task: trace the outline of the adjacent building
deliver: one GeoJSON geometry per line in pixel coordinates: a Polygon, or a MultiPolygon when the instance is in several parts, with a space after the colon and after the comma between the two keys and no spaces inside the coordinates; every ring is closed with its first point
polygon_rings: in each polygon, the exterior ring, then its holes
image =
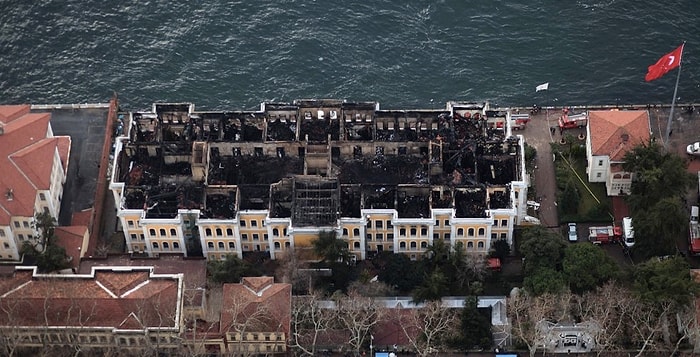
{"type": "Polygon", "coordinates": [[[26,241],[36,245],[41,244],[33,224],[35,213],[45,212],[54,217],[58,217],[68,165],[71,140],[68,136],[54,136],[50,123],[51,114],[47,113],[31,113],[29,105],[0,105],[0,167],[2,171],[0,178],[0,260],[17,261],[21,259],[19,251],[26,241]]]}
{"type": "Polygon", "coordinates": [[[159,352],[178,349],[181,344],[180,335],[183,330],[183,274],[154,274],[152,267],[120,267],[94,267],[89,274],[51,275],[38,274],[35,267],[16,267],[13,274],[0,278],[0,341],[11,350],[34,347],[43,348],[51,346],[58,348],[70,348],[77,351],[102,350],[113,348],[132,350],[150,349],[159,352]]]}
{"type": "Polygon", "coordinates": [[[586,140],[587,168],[588,182],[604,182],[608,196],[618,196],[630,193],[633,173],[624,171],[623,166],[625,154],[637,145],[649,143],[651,136],[650,118],[647,110],[611,110],[609,111],[588,111],[589,117],[586,140]]]}
{"type": "Polygon", "coordinates": [[[129,252],[151,256],[166,253],[201,254],[210,259],[222,259],[230,254],[241,256],[247,252],[259,252],[275,259],[293,249],[306,249],[321,231],[331,231],[344,241],[356,259],[365,259],[382,250],[406,254],[416,260],[438,239],[473,254],[486,255],[494,240],[512,241],[513,228],[525,218],[528,181],[524,164],[524,138],[511,134],[509,111],[490,108],[488,104],[448,102],[444,110],[384,110],[375,102],[349,102],[338,100],[298,100],[291,103],[264,103],[255,111],[195,111],[194,104],[154,104],[151,111],[130,113],[124,117],[124,136],[116,138],[110,185],[129,252]]]}

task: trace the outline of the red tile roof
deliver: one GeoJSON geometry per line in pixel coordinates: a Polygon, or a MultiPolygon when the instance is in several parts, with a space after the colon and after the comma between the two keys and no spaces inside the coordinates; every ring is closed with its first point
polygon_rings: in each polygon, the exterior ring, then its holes
{"type": "Polygon", "coordinates": [[[87,233],[87,226],[60,226],[55,228],[56,244],[64,248],[68,257],[72,258],[70,264],[71,268],[77,268],[79,265],[81,256],[81,252],[83,245],[83,241],[87,233]]]}
{"type": "MultiPolygon", "coordinates": [[[[147,271],[122,271],[98,270],[92,275],[37,275],[26,269],[18,269],[12,277],[0,277],[0,306],[11,315],[10,319],[13,326],[41,327],[46,326],[73,326],[118,328],[169,327],[178,327],[179,318],[174,316],[181,311],[177,303],[181,301],[180,276],[154,276],[147,271]]],[[[0,321],[0,325],[5,325],[6,321],[0,321]]]]}
{"type": "Polygon", "coordinates": [[[9,225],[11,216],[33,217],[34,213],[34,206],[37,189],[48,189],[53,162],[54,154],[57,149],[63,162],[67,163],[70,144],[70,139],[65,137],[56,137],[48,138],[50,113],[30,113],[28,104],[18,106],[0,106],[0,121],[3,131],[0,137],[0,166],[2,170],[0,177],[0,225],[9,225]],[[10,191],[12,199],[7,199],[10,191]]]}
{"type": "Polygon", "coordinates": [[[649,116],[647,111],[589,111],[589,125],[592,150],[593,155],[599,156],[608,155],[612,161],[621,161],[628,150],[641,143],[648,143],[651,136],[650,131],[649,116]]]}
{"type": "Polygon", "coordinates": [[[248,325],[247,332],[284,332],[288,337],[290,332],[291,304],[291,285],[283,283],[274,283],[274,277],[244,277],[241,284],[223,284],[223,298],[221,312],[221,333],[232,332],[236,330],[235,325],[254,319],[258,320],[256,326],[248,325]]]}

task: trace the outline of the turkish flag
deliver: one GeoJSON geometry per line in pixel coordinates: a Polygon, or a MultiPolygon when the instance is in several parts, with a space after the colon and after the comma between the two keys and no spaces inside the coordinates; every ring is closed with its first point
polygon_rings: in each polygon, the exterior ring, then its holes
{"type": "Polygon", "coordinates": [[[661,77],[670,71],[678,67],[679,67],[683,50],[684,45],[681,45],[673,51],[663,56],[654,64],[648,67],[648,71],[645,77],[645,81],[649,82],[657,79],[661,77]]]}

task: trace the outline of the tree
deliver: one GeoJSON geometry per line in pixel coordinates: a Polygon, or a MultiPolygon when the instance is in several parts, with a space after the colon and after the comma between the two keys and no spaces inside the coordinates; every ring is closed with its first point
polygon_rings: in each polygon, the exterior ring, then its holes
{"type": "Polygon", "coordinates": [[[423,265],[419,262],[413,261],[405,254],[397,254],[385,251],[378,254],[371,262],[372,266],[378,271],[378,279],[386,284],[395,288],[400,292],[407,293],[411,291],[421,283],[424,274],[423,265]]]}
{"type": "MultiPolygon", "coordinates": [[[[688,263],[680,257],[673,257],[668,259],[658,260],[651,260],[638,266],[634,273],[634,291],[641,301],[648,305],[649,315],[654,315],[655,319],[648,322],[644,319],[640,322],[654,327],[648,335],[653,336],[657,329],[662,333],[663,341],[666,346],[670,346],[673,342],[669,326],[669,319],[672,313],[678,312],[691,305],[695,295],[698,291],[698,285],[691,276],[688,263]],[[658,328],[652,322],[657,322],[661,324],[658,328]]],[[[645,339],[644,347],[648,345],[645,339]]]]}
{"type": "Polygon", "coordinates": [[[346,242],[337,238],[335,233],[332,231],[321,231],[317,239],[312,242],[314,253],[321,257],[323,261],[328,263],[333,262],[350,262],[350,254],[346,242]]]}
{"type": "Polygon", "coordinates": [[[224,260],[209,260],[207,263],[207,269],[211,281],[219,283],[240,283],[242,277],[247,276],[253,277],[254,276],[262,276],[261,272],[236,256],[228,254],[224,260]]]}
{"type": "Polygon", "coordinates": [[[478,309],[478,298],[475,296],[467,296],[464,303],[464,306],[460,314],[459,327],[454,336],[450,341],[450,345],[454,348],[462,350],[469,350],[477,347],[481,349],[489,349],[493,344],[493,335],[491,331],[491,318],[490,309],[478,309]]]}
{"type": "Polygon", "coordinates": [[[575,299],[574,310],[574,315],[579,320],[586,322],[593,322],[600,330],[596,333],[592,334],[598,355],[622,349],[622,339],[625,335],[626,327],[630,319],[629,315],[636,303],[636,299],[629,290],[610,281],[592,291],[588,291],[575,299]]]}
{"type": "Polygon", "coordinates": [[[556,294],[562,292],[565,286],[565,280],[563,275],[561,272],[549,267],[541,267],[530,273],[524,278],[523,285],[526,290],[535,296],[539,296],[545,294],[556,294]]]}
{"type": "Polygon", "coordinates": [[[677,237],[687,234],[688,214],[683,203],[679,197],[666,197],[649,205],[647,209],[639,209],[632,215],[635,231],[635,245],[633,249],[635,256],[647,259],[648,258],[675,254],[678,250],[675,242],[677,237]]]}
{"type": "Polygon", "coordinates": [[[562,191],[561,196],[558,201],[560,205],[561,212],[565,214],[573,215],[578,213],[578,208],[581,197],[576,184],[573,179],[569,178],[565,183],[562,191]]]}
{"type": "Polygon", "coordinates": [[[39,243],[32,243],[29,241],[25,241],[20,249],[21,254],[32,257],[36,260],[36,264],[40,272],[51,272],[69,268],[69,262],[64,248],[57,245],[56,242],[57,238],[55,232],[56,220],[48,213],[43,212],[36,214],[32,224],[39,233],[39,243]]]}
{"type": "Polygon", "coordinates": [[[322,308],[320,304],[320,296],[316,294],[305,296],[298,296],[293,298],[291,318],[291,347],[295,349],[304,355],[313,356],[317,354],[317,345],[319,336],[332,326],[333,318],[333,310],[322,308]]]}
{"type": "Polygon", "coordinates": [[[571,298],[571,294],[557,294],[559,295],[546,294],[536,297],[524,291],[515,290],[511,295],[507,308],[507,313],[511,323],[511,329],[513,337],[519,342],[526,346],[531,357],[534,357],[538,347],[544,345],[545,341],[545,335],[538,329],[538,325],[544,321],[548,321],[557,322],[569,317],[569,312],[568,308],[571,298]]]}
{"type": "Polygon", "coordinates": [[[565,250],[565,255],[562,263],[564,276],[567,283],[572,292],[579,294],[593,290],[604,283],[615,277],[618,267],[606,253],[598,246],[591,244],[571,244],[565,250]]]}
{"type": "Polygon", "coordinates": [[[491,248],[490,256],[493,257],[498,258],[502,261],[511,254],[511,247],[505,239],[500,239],[498,240],[492,241],[491,248]]]}
{"type": "Polygon", "coordinates": [[[559,270],[563,259],[566,246],[561,237],[550,231],[543,230],[543,234],[526,240],[521,246],[520,250],[525,259],[524,266],[524,271],[526,275],[530,274],[540,268],[547,268],[559,270]]]}
{"type": "Polygon", "coordinates": [[[344,329],[349,332],[349,338],[348,343],[356,355],[359,355],[361,350],[367,339],[372,329],[382,318],[385,312],[383,307],[381,307],[375,303],[374,299],[367,297],[363,297],[354,292],[350,291],[347,296],[343,296],[336,298],[336,318],[340,328],[344,329]]]}
{"type": "Polygon", "coordinates": [[[443,306],[441,301],[431,301],[416,309],[401,309],[399,308],[392,310],[398,314],[399,325],[409,343],[416,352],[418,356],[424,357],[434,353],[440,347],[444,346],[445,340],[445,335],[452,326],[456,316],[455,312],[450,309],[443,306]]]}
{"type": "Polygon", "coordinates": [[[439,268],[436,268],[433,272],[424,279],[423,283],[414,290],[413,295],[413,301],[419,303],[419,302],[439,300],[449,291],[449,287],[448,280],[439,268]]]}
{"type": "Polygon", "coordinates": [[[684,197],[688,188],[694,183],[694,178],[686,170],[686,161],[675,153],[667,152],[655,142],[638,145],[626,154],[624,158],[623,169],[634,174],[631,189],[631,193],[627,198],[633,216],[639,211],[651,206],[665,198],[674,197],[684,197]]]}

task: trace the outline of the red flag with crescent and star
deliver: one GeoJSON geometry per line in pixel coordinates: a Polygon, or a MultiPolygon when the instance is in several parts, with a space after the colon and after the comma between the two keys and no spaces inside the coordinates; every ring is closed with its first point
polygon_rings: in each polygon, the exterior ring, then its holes
{"type": "Polygon", "coordinates": [[[677,48],[671,52],[666,54],[659,59],[656,63],[648,67],[648,71],[645,77],[645,81],[649,82],[657,79],[661,77],[670,71],[680,66],[681,59],[684,45],[682,45],[677,48]]]}

